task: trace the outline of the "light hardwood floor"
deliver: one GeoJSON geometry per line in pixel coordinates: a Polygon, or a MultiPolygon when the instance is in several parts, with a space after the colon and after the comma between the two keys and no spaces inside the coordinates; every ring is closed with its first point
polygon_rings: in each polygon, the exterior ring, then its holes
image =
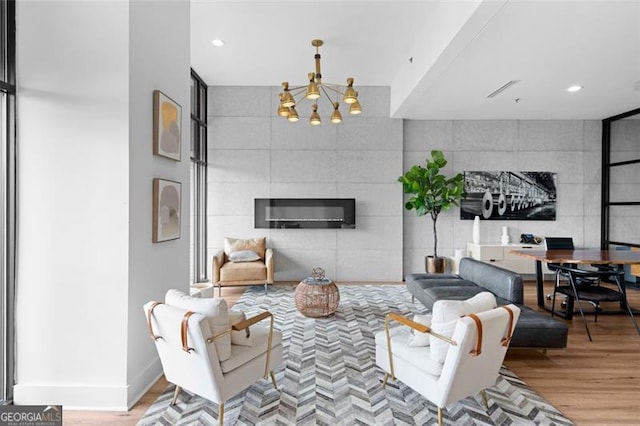
{"type": "MultiPolygon", "coordinates": [[[[636,332],[628,315],[600,315],[597,324],[593,322],[593,315],[587,317],[594,342],[589,342],[581,319],[578,315],[568,322],[570,326],[568,348],[561,350],[552,350],[544,354],[540,351],[517,349],[510,349],[505,364],[528,384],[578,425],[640,425],[640,337],[636,332]]],[[[64,411],[64,426],[84,425],[99,426],[115,425],[133,426],[168,384],[161,378],[131,411],[122,413],[112,412],[64,411]]],[[[223,296],[231,306],[245,292],[243,287],[223,289],[223,296]]],[[[537,306],[534,282],[525,282],[525,303],[531,307],[537,306]]],[[[630,288],[628,294],[630,305],[640,308],[640,291],[630,288]]],[[[547,291],[551,289],[552,283],[546,283],[547,291]]]]}

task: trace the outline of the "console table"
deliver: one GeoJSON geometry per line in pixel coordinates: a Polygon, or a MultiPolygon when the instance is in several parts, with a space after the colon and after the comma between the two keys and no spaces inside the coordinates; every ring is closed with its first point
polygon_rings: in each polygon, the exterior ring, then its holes
{"type": "Polygon", "coordinates": [[[512,250],[519,250],[524,251],[535,250],[539,250],[541,247],[530,244],[512,244],[502,245],[498,243],[485,243],[477,244],[472,242],[468,242],[466,248],[466,256],[478,260],[496,265],[520,274],[535,274],[535,267],[534,263],[527,259],[521,257],[512,253],[512,250]]]}

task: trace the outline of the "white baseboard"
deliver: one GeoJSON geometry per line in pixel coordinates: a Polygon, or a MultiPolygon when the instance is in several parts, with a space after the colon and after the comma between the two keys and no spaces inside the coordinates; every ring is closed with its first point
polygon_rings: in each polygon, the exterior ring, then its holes
{"type": "Polygon", "coordinates": [[[62,405],[64,409],[98,410],[111,411],[127,411],[127,386],[123,386],[62,385],[31,385],[16,384],[14,387],[14,404],[19,405],[62,405]]]}
{"type": "Polygon", "coordinates": [[[128,394],[127,403],[128,409],[131,409],[158,380],[163,373],[162,366],[159,357],[156,357],[149,365],[136,376],[131,379],[131,382],[128,387],[128,394]]]}
{"type": "Polygon", "coordinates": [[[156,358],[145,370],[133,378],[130,384],[121,386],[66,385],[50,385],[16,384],[14,388],[14,405],[62,405],[64,409],[73,410],[120,411],[128,411],[146,392],[155,383],[162,373],[160,361],[156,358]]]}

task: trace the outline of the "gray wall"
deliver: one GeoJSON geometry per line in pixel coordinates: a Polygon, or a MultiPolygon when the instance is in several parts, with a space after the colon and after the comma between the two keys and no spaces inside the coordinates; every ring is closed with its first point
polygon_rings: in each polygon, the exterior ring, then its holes
{"type": "MultiPolygon", "coordinates": [[[[558,173],[557,221],[481,221],[481,242],[500,242],[501,226],[508,226],[512,241],[518,241],[522,232],[538,235],[572,236],[578,247],[599,247],[600,236],[601,125],[599,121],[473,121],[426,121],[389,119],[389,88],[369,87],[360,89],[364,112],[360,117],[347,117],[338,127],[325,122],[317,128],[307,124],[307,107],[298,108],[302,119],[294,125],[276,116],[278,87],[214,87],[209,88],[209,259],[222,247],[224,236],[243,237],[267,236],[269,243],[276,251],[276,281],[300,280],[315,266],[322,266],[329,276],[338,280],[360,281],[401,280],[404,274],[424,270],[424,256],[432,253],[431,219],[404,211],[401,186],[395,179],[413,164],[423,163],[431,149],[443,149],[449,161],[446,171],[451,174],[468,170],[548,171],[558,173]],[[266,230],[253,228],[253,200],[260,197],[355,197],[357,201],[357,230],[266,230]]],[[[459,208],[441,214],[438,227],[439,254],[450,257],[471,239],[472,221],[459,220],[459,208]]]]}
{"type": "MultiPolygon", "coordinates": [[[[451,174],[468,170],[548,171],[557,173],[557,221],[507,221],[498,220],[481,222],[481,242],[499,243],[503,226],[508,226],[511,242],[518,242],[520,233],[532,233],[537,236],[572,236],[577,247],[599,247],[600,235],[601,123],[597,121],[519,121],[515,120],[495,121],[482,120],[436,121],[404,120],[404,170],[418,163],[423,163],[431,149],[443,149],[448,160],[447,171],[451,174]]],[[[414,212],[405,212],[404,225],[404,273],[424,270],[424,255],[432,252],[431,220],[424,217],[417,218],[414,212]]],[[[441,215],[438,221],[439,255],[452,256],[457,248],[463,249],[472,236],[472,220],[460,220],[460,209],[456,208],[441,215]]]]}
{"type": "Polygon", "coordinates": [[[396,181],[402,170],[402,120],[389,119],[389,89],[385,87],[359,87],[364,113],[360,116],[350,116],[344,111],[344,122],[333,126],[328,120],[330,105],[320,103],[323,125],[315,127],[308,125],[310,103],[305,101],[298,109],[301,119],[295,124],[276,116],[279,87],[209,87],[209,228],[208,232],[209,260],[222,247],[224,236],[242,238],[266,236],[275,253],[276,281],[295,281],[308,276],[313,267],[319,266],[325,269],[328,277],[343,281],[364,280],[369,281],[402,280],[402,189],[396,181]],[[356,230],[253,229],[254,199],[263,197],[280,198],[356,198],[356,230]]]}

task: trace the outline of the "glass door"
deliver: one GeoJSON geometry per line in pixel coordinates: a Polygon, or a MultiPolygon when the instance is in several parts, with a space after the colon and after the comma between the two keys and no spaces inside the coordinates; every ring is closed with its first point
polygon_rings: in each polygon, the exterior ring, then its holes
{"type": "MultiPolygon", "coordinates": [[[[601,245],[603,249],[630,250],[640,250],[640,182],[640,108],[603,120],[602,215],[602,240],[601,245]]],[[[625,266],[625,282],[640,288],[640,265],[625,266]]]]}

